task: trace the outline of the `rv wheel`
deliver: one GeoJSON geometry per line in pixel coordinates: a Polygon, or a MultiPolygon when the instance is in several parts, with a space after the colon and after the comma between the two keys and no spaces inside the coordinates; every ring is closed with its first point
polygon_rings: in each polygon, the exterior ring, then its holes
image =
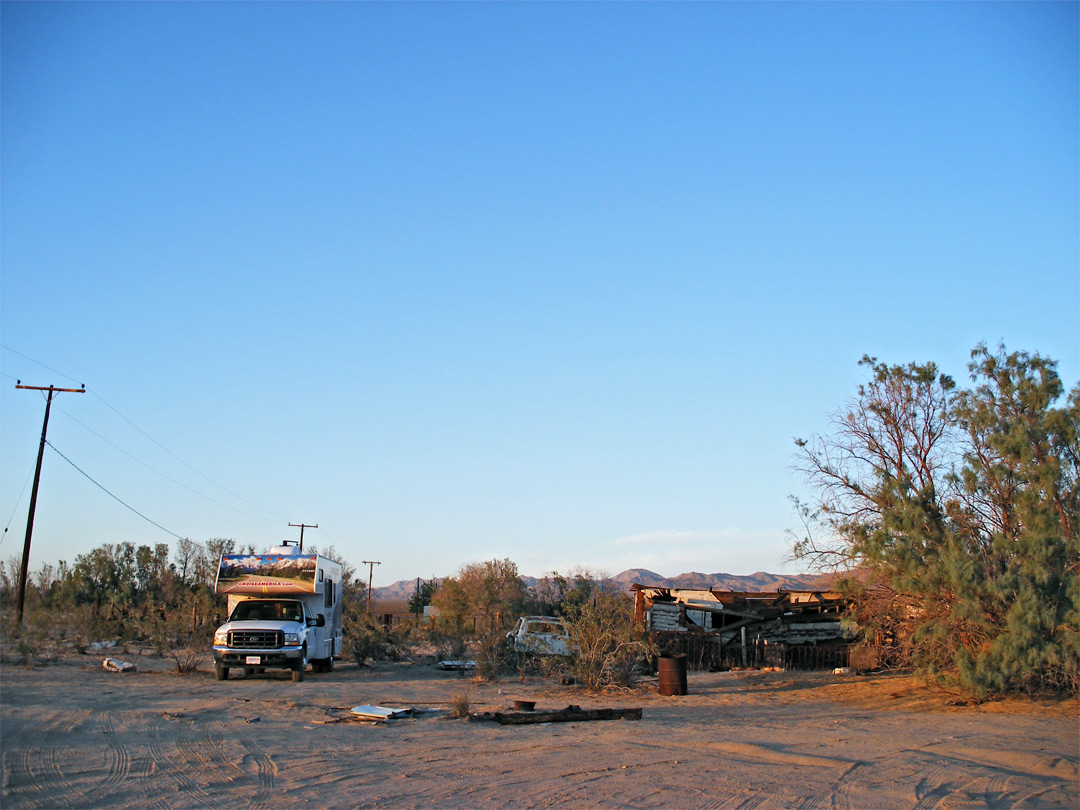
{"type": "Polygon", "coordinates": [[[301,656],[292,672],[292,680],[295,682],[299,682],[303,681],[305,668],[307,663],[306,644],[302,647],[301,656]]]}
{"type": "Polygon", "coordinates": [[[215,678],[218,680],[227,680],[229,672],[229,668],[223,666],[219,664],[215,664],[215,678]]]}

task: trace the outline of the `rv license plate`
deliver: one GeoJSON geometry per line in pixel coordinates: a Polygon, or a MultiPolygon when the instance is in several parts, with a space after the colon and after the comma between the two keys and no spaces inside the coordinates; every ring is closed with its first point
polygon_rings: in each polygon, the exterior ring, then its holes
{"type": "Polygon", "coordinates": [[[261,662],[261,658],[258,656],[247,656],[245,660],[245,664],[250,665],[259,665],[261,662]]]}

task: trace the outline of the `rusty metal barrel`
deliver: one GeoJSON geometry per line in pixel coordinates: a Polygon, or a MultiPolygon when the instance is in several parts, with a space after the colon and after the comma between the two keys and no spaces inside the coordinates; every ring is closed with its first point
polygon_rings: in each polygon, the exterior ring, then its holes
{"type": "Polygon", "coordinates": [[[663,654],[658,659],[659,694],[667,696],[682,695],[687,695],[687,671],[685,654],[663,654]]]}

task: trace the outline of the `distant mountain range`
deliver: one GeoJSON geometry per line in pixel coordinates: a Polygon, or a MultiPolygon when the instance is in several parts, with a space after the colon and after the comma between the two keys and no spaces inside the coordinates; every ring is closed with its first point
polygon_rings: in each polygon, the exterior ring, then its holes
{"type": "MultiPolygon", "coordinates": [[[[664,577],[650,570],[637,568],[627,570],[607,579],[628,590],[632,584],[677,588],[695,588],[742,592],[757,592],[822,588],[830,586],[831,576],[817,574],[794,574],[790,575],[759,572],[748,575],[736,575],[725,573],[706,574],[695,572],[687,572],[674,577],[664,577]]],[[[372,597],[379,600],[398,600],[411,598],[416,588],[416,580],[402,580],[391,585],[372,588],[372,597]]],[[[529,587],[534,587],[540,578],[521,576],[523,582],[529,587]]]]}

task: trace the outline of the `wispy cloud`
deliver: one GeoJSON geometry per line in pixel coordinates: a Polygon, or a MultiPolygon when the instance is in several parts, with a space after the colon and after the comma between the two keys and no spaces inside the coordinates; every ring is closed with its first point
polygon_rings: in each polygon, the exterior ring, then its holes
{"type": "Polygon", "coordinates": [[[775,542],[777,538],[775,534],[761,531],[745,531],[737,528],[697,531],[675,530],[661,530],[615,538],[607,543],[608,547],[620,548],[642,546],[658,546],[669,547],[687,544],[732,543],[732,542],[751,543],[775,542]]]}

